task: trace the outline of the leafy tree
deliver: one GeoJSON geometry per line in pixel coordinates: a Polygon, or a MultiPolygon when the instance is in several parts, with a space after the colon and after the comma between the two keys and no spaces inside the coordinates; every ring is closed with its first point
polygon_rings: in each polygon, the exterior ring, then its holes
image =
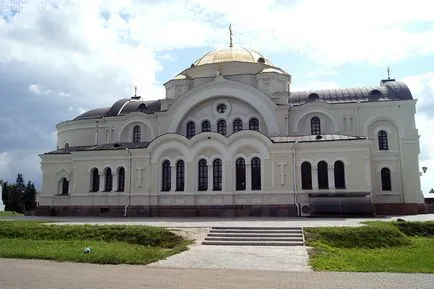
{"type": "Polygon", "coordinates": [[[27,185],[24,192],[23,200],[24,208],[26,211],[33,210],[36,208],[36,192],[37,194],[34,184],[30,181],[28,181],[27,185]]]}
{"type": "Polygon", "coordinates": [[[10,187],[9,193],[8,196],[8,210],[23,213],[24,211],[23,198],[24,200],[24,193],[26,188],[22,174],[18,174],[17,176],[16,183],[10,187]]]}
{"type": "Polygon", "coordinates": [[[432,188],[429,192],[430,194],[434,194],[434,189],[432,188]]]}
{"type": "Polygon", "coordinates": [[[22,174],[17,174],[16,184],[10,184],[7,182],[0,180],[3,187],[3,192],[2,197],[6,212],[7,211],[13,211],[17,212],[24,213],[24,211],[33,210],[36,208],[36,195],[37,193],[34,185],[30,180],[26,185],[22,174]]]}

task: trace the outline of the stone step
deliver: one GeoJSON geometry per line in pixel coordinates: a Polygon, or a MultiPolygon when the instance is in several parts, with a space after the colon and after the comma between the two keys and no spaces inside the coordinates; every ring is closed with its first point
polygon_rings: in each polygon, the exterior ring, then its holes
{"type": "Polygon", "coordinates": [[[224,229],[222,230],[228,229],[247,230],[300,230],[303,228],[299,227],[225,227],[216,226],[211,228],[212,229],[224,229]]]}
{"type": "Polygon", "coordinates": [[[301,241],[208,241],[206,240],[201,243],[204,245],[209,245],[238,246],[303,246],[303,242],[301,241]]]}
{"type": "Polygon", "coordinates": [[[301,227],[212,227],[202,244],[205,245],[221,245],[244,246],[304,246],[303,232],[301,227]]]}
{"type": "Polygon", "coordinates": [[[253,233],[264,234],[277,233],[284,234],[293,233],[297,233],[301,234],[303,232],[300,230],[296,230],[298,231],[292,230],[294,231],[284,230],[276,230],[272,231],[268,230],[248,230],[228,229],[220,229],[218,230],[212,229],[211,228],[210,233],[253,233]]]}
{"type": "Polygon", "coordinates": [[[208,236],[217,237],[298,237],[302,236],[302,233],[252,233],[246,233],[242,232],[236,233],[221,233],[218,232],[214,233],[208,233],[208,236]]]}
{"type": "Polygon", "coordinates": [[[268,237],[218,237],[207,237],[206,236],[205,241],[280,241],[299,242],[303,242],[303,238],[301,237],[296,238],[268,237]]]}

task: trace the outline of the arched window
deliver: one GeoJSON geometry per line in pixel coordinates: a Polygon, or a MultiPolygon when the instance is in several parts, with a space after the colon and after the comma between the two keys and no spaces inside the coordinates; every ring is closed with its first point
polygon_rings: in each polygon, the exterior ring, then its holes
{"type": "Polygon", "coordinates": [[[252,190],[261,190],[261,162],[259,158],[257,157],[256,157],[251,160],[251,186],[252,190]]]}
{"type": "Polygon", "coordinates": [[[236,161],[236,190],[240,191],[244,191],[246,188],[246,173],[245,160],[242,158],[238,158],[236,161]]]}
{"type": "Polygon", "coordinates": [[[301,170],[302,188],[303,190],[312,189],[312,175],[311,164],[308,162],[303,162],[301,166],[301,170]]]}
{"type": "Polygon", "coordinates": [[[388,150],[388,140],[387,133],[383,130],[382,130],[378,132],[378,138],[379,150],[388,150]]]}
{"type": "Polygon", "coordinates": [[[210,121],[206,120],[202,122],[202,132],[210,132],[211,130],[211,125],[210,121]]]}
{"type": "Polygon", "coordinates": [[[140,142],[141,140],[141,127],[139,126],[134,126],[133,131],[133,142],[140,142]]]}
{"type": "Polygon", "coordinates": [[[224,120],[219,120],[217,124],[217,132],[225,136],[226,136],[227,132],[226,121],[224,120]]]}
{"type": "Polygon", "coordinates": [[[162,165],[162,191],[170,191],[171,189],[171,169],[170,162],[169,160],[165,160],[162,165]]]}
{"type": "Polygon", "coordinates": [[[99,179],[100,181],[99,173],[97,168],[94,168],[91,173],[91,191],[94,192],[98,192],[99,190],[99,179]]]}
{"type": "Polygon", "coordinates": [[[382,190],[385,191],[391,191],[391,180],[390,169],[386,168],[382,168],[381,171],[381,176],[382,190]]]}
{"type": "Polygon", "coordinates": [[[105,171],[105,184],[104,191],[106,192],[110,192],[112,191],[113,183],[113,178],[111,168],[106,168],[105,171]]]}
{"type": "Polygon", "coordinates": [[[198,173],[198,190],[201,191],[206,191],[208,188],[208,169],[207,162],[205,159],[201,159],[199,162],[198,173]]]}
{"type": "Polygon", "coordinates": [[[320,161],[317,166],[318,174],[318,188],[321,189],[329,189],[328,176],[328,164],[324,161],[320,161]]]}
{"type": "Polygon", "coordinates": [[[189,139],[193,137],[195,134],[195,123],[191,121],[187,123],[186,129],[187,135],[186,135],[189,139]]]}
{"type": "Polygon", "coordinates": [[[309,94],[309,95],[307,99],[307,102],[314,102],[319,100],[319,95],[316,93],[313,93],[309,94]]]}
{"type": "Polygon", "coordinates": [[[185,164],[183,160],[179,160],[176,165],[176,191],[184,191],[185,181],[185,164]]]}
{"type": "Polygon", "coordinates": [[[64,148],[69,148],[70,147],[69,143],[65,143],[64,148]]]}
{"type": "Polygon", "coordinates": [[[321,130],[320,119],[317,117],[312,117],[311,120],[311,134],[313,135],[317,135],[321,134],[321,130]]]}
{"type": "Polygon", "coordinates": [[[68,195],[69,193],[69,182],[66,178],[62,178],[61,183],[62,187],[61,194],[64,195],[68,195]]]}
{"type": "Polygon", "coordinates": [[[257,118],[252,118],[251,120],[250,118],[249,125],[249,130],[259,131],[259,122],[257,118]]]}
{"type": "Polygon", "coordinates": [[[243,130],[243,124],[241,119],[236,119],[235,121],[234,119],[233,126],[233,133],[239,132],[239,131],[243,130]]]}
{"type": "Polygon", "coordinates": [[[213,190],[216,191],[221,191],[222,189],[222,162],[220,159],[216,159],[213,163],[213,190]]]}
{"type": "Polygon", "coordinates": [[[118,170],[118,185],[117,189],[119,192],[123,192],[125,188],[125,169],[122,167],[121,166],[118,170]]]}
{"type": "Polygon", "coordinates": [[[334,174],[335,188],[338,189],[345,189],[346,185],[345,184],[345,172],[344,163],[341,161],[336,161],[334,164],[334,174]]]}

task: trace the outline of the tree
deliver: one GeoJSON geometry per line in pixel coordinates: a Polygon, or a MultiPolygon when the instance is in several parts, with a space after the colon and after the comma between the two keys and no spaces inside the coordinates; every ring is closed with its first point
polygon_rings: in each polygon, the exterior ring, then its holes
{"type": "Polygon", "coordinates": [[[432,188],[429,192],[430,194],[434,194],[434,189],[432,188]]]}
{"type": "Polygon", "coordinates": [[[36,190],[34,184],[30,181],[28,181],[27,185],[24,192],[23,198],[23,202],[25,211],[27,211],[34,210],[36,207],[36,190]]]}
{"type": "Polygon", "coordinates": [[[24,207],[23,202],[25,190],[26,188],[22,174],[18,174],[17,176],[16,183],[10,187],[8,199],[8,210],[23,213],[24,211],[24,207]]]}
{"type": "Polygon", "coordinates": [[[2,184],[3,190],[2,198],[5,206],[5,211],[13,211],[17,212],[24,213],[24,211],[34,210],[36,207],[36,191],[35,186],[30,180],[26,186],[22,174],[17,174],[16,184],[10,184],[7,182],[0,180],[0,184],[2,184]]]}

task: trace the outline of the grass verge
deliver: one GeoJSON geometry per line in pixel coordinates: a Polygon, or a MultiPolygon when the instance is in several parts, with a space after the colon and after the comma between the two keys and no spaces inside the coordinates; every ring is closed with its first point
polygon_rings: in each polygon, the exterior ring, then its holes
{"type": "Polygon", "coordinates": [[[408,224],[403,226],[394,222],[376,222],[364,227],[340,228],[313,228],[305,229],[306,244],[313,248],[309,250],[310,264],[314,270],[323,271],[381,272],[434,273],[434,236],[427,236],[428,230],[426,226],[430,228],[430,224],[426,225],[420,224],[414,225],[408,224]],[[423,232],[422,236],[417,236],[413,234],[406,235],[403,231],[418,232],[423,232]],[[401,227],[408,228],[402,230],[401,227]]]}
{"type": "Polygon", "coordinates": [[[163,228],[140,226],[93,226],[87,225],[67,226],[47,225],[39,222],[19,221],[0,222],[0,257],[11,258],[41,259],[106,264],[148,264],[185,250],[190,242],[175,234],[163,228]],[[92,251],[86,255],[83,251],[89,247],[92,251]]]}

